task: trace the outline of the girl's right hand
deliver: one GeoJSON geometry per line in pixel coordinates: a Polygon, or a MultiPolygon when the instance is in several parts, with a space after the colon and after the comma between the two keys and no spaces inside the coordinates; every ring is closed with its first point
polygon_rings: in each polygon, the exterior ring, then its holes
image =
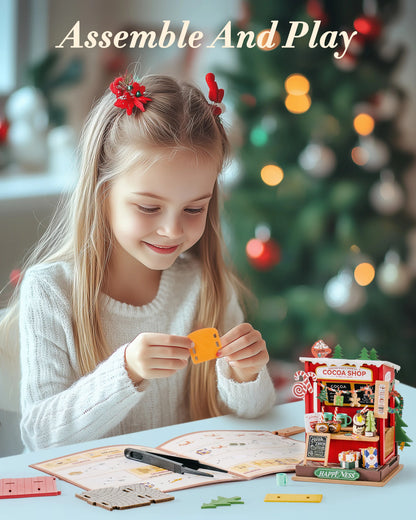
{"type": "Polygon", "coordinates": [[[180,336],[158,333],[141,333],[126,347],[125,354],[125,361],[128,375],[136,385],[144,379],[149,379],[169,377],[186,366],[190,355],[190,350],[193,346],[192,340],[185,336],[180,336]]]}

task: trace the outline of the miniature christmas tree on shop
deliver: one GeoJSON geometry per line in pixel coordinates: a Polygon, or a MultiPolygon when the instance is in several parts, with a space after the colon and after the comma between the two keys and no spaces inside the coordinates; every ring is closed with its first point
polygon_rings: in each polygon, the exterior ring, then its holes
{"type": "Polygon", "coordinates": [[[227,96],[236,119],[232,136],[238,151],[235,170],[239,175],[224,176],[224,184],[233,193],[225,202],[226,235],[235,265],[260,301],[249,319],[262,331],[272,358],[293,360],[318,337],[330,337],[334,344],[341,343],[348,359],[364,344],[375,346],[384,360],[394,344],[397,363],[402,366],[401,381],[415,386],[416,351],[413,347],[416,325],[414,318],[416,299],[409,260],[411,253],[408,241],[409,232],[415,228],[414,219],[407,213],[404,179],[415,158],[400,146],[399,124],[407,94],[395,84],[394,74],[406,49],[388,41],[388,26],[401,8],[399,0],[367,0],[363,1],[301,0],[296,2],[244,0],[239,18],[233,23],[236,66],[220,72],[227,83],[227,96]],[[296,40],[293,48],[284,48],[288,29],[292,20],[303,20],[310,28],[316,27],[318,40],[325,31],[346,30],[350,34],[357,31],[342,59],[333,58],[333,49],[308,46],[309,34],[296,40]],[[261,41],[263,29],[270,27],[270,20],[279,20],[277,30],[270,49],[237,47],[238,31],[252,31],[261,41]]]}
{"type": "MultiPolygon", "coordinates": [[[[379,360],[376,350],[363,347],[355,360],[335,357],[322,357],[323,341],[319,340],[311,347],[312,357],[300,357],[305,366],[303,370],[296,372],[293,393],[298,398],[303,398],[305,402],[305,420],[306,442],[304,462],[296,466],[296,475],[293,480],[344,482],[365,485],[383,486],[403,468],[399,463],[398,448],[402,449],[412,442],[403,429],[408,425],[402,420],[403,408],[403,398],[395,388],[395,374],[401,367],[388,361],[379,360]],[[315,349],[316,343],[320,346],[319,350],[315,349]]],[[[343,350],[338,344],[333,350],[334,354],[340,354],[343,350]]]]}

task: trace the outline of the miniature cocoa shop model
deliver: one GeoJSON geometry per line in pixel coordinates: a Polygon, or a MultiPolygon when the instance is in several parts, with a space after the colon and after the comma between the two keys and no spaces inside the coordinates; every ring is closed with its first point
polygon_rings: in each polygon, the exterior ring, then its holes
{"type": "Polygon", "coordinates": [[[395,373],[401,368],[391,362],[379,360],[376,351],[363,348],[358,359],[343,359],[342,349],[338,344],[334,350],[333,357],[328,357],[332,350],[320,339],[312,347],[313,357],[301,357],[300,361],[304,363],[304,370],[296,371],[293,392],[296,398],[304,398],[305,408],[305,425],[306,437],[304,462],[296,466],[296,475],[293,480],[320,481],[379,486],[384,485],[402,469],[399,463],[398,447],[402,449],[411,441],[403,429],[406,425],[402,419],[403,399],[395,389],[395,373]]]}

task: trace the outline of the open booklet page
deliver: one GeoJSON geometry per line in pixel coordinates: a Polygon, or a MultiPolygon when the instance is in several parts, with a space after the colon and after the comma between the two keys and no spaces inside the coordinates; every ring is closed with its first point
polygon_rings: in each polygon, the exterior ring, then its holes
{"type": "Polygon", "coordinates": [[[171,440],[157,447],[162,454],[167,452],[198,460],[229,471],[231,473],[213,472],[214,478],[189,474],[174,473],[161,468],[127,459],[124,455],[124,449],[128,447],[153,451],[156,449],[132,444],[101,447],[66,455],[30,466],[87,490],[105,487],[116,487],[136,483],[140,483],[168,492],[198,486],[229,481],[244,480],[282,471],[293,471],[296,464],[303,460],[305,443],[290,439],[278,437],[270,432],[262,431],[245,431],[225,430],[196,432],[184,435],[171,440]]]}

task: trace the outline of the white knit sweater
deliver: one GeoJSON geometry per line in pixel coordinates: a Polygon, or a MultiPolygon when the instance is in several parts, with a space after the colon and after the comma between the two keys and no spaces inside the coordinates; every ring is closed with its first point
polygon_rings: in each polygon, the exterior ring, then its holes
{"type": "MultiPolygon", "coordinates": [[[[124,347],[141,332],[156,332],[187,336],[192,330],[197,307],[201,281],[199,264],[188,256],[179,258],[171,268],[163,271],[157,295],[149,304],[138,307],[119,302],[103,294],[100,303],[105,336],[113,353],[90,374],[81,377],[76,357],[71,319],[70,293],[72,274],[69,264],[60,262],[32,267],[26,273],[21,285],[20,322],[21,366],[21,404],[22,410],[21,431],[24,444],[28,450],[63,445],[164,426],[189,420],[188,412],[184,404],[186,367],[171,377],[146,381],[135,387],[127,374],[124,361],[124,347]]],[[[274,389],[266,368],[262,370],[254,382],[238,383],[229,378],[229,367],[225,358],[216,361],[218,393],[222,402],[232,413],[249,418],[259,416],[271,408],[275,400],[274,389]]],[[[234,296],[229,301],[225,322],[226,331],[240,323],[244,317],[234,296]]]]}

